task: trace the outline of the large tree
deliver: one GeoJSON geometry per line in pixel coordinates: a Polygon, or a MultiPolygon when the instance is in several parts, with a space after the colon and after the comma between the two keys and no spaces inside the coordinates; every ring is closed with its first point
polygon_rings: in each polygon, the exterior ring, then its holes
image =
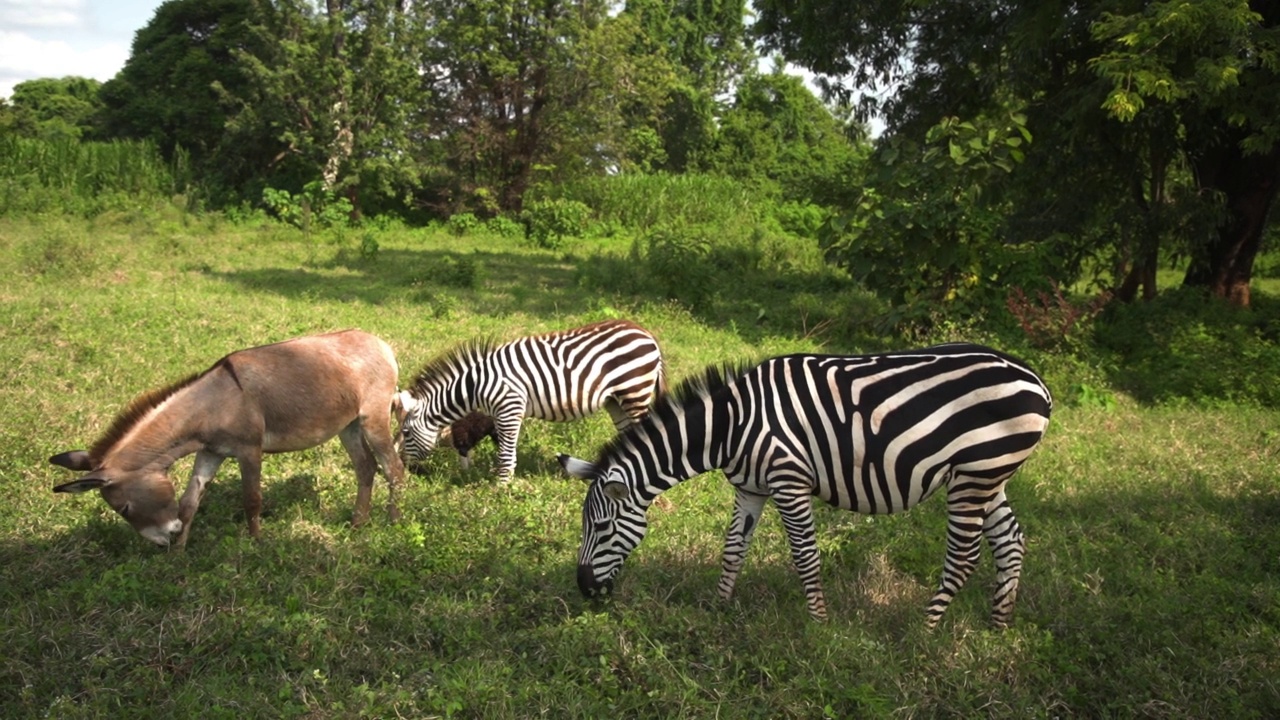
{"type": "Polygon", "coordinates": [[[837,93],[859,87],[894,91],[884,100],[874,92],[862,97],[863,112],[880,111],[893,133],[919,136],[946,116],[977,117],[1013,108],[1025,108],[1036,142],[1025,164],[1007,179],[1023,193],[1009,228],[1069,228],[1090,242],[1112,237],[1121,291],[1131,293],[1140,285],[1153,295],[1155,262],[1162,243],[1177,242],[1193,256],[1185,281],[1244,306],[1249,302],[1248,283],[1280,175],[1280,88],[1277,83],[1280,4],[1259,0],[1206,0],[1198,3],[1119,0],[989,0],[977,3],[872,1],[864,2],[757,0],[760,15],[756,28],[769,46],[824,76],[837,93]],[[1218,210],[1209,233],[1199,232],[1209,204],[1218,210]]]}
{"type": "Polygon", "coordinates": [[[261,20],[256,0],[169,0],[158,7],[150,22],[136,33],[130,57],[120,72],[102,87],[101,95],[105,104],[106,129],[110,136],[151,139],[168,155],[181,146],[206,178],[234,188],[257,172],[256,157],[273,152],[264,143],[240,138],[236,144],[228,144],[224,129],[228,117],[217,88],[239,91],[249,82],[235,56],[239,52],[256,52],[271,42],[250,31],[261,20]]]}

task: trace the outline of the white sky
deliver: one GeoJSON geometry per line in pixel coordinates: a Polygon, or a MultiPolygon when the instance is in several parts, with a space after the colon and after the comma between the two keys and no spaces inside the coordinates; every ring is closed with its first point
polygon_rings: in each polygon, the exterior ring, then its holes
{"type": "Polygon", "coordinates": [[[128,58],[134,34],[148,23],[163,0],[0,0],[0,97],[10,97],[15,84],[29,79],[75,75],[106,81],[115,76],[128,58]]]}

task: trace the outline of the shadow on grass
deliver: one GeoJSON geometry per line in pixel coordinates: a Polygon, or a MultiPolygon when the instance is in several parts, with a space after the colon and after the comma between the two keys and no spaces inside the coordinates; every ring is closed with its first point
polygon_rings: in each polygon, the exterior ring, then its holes
{"type": "Polygon", "coordinates": [[[357,300],[373,305],[400,302],[433,305],[443,296],[454,296],[480,315],[498,316],[518,312],[548,317],[584,308],[584,294],[575,288],[573,269],[544,255],[484,251],[458,252],[439,250],[381,250],[374,260],[335,261],[312,268],[303,267],[250,269],[221,272],[205,268],[204,273],[257,291],[274,293],[290,297],[313,297],[326,300],[346,301],[357,300]]]}

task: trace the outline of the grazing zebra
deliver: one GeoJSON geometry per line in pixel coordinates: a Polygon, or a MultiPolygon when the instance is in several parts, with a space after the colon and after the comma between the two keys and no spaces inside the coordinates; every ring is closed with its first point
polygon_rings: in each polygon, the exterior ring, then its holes
{"type": "Polygon", "coordinates": [[[646,414],[653,399],[665,390],[665,370],[657,342],[648,331],[630,321],[612,320],[563,331],[524,337],[500,345],[486,339],[462,345],[426,364],[410,388],[397,395],[403,454],[406,462],[421,460],[436,445],[441,428],[477,410],[493,418],[497,432],[499,480],[508,481],[515,469],[517,441],[523,418],[532,417],[554,421],[574,420],[606,407],[616,428],[623,429],[646,414]]]}
{"type": "Polygon", "coordinates": [[[1037,375],[1011,356],[973,344],[949,344],[919,350],[860,356],[792,355],[772,358],[753,368],[710,368],[655,403],[650,416],[606,443],[595,464],[561,454],[560,461],[570,475],[588,480],[577,574],[579,587],[587,597],[610,590],[615,574],[646,533],[646,509],[660,493],[697,474],[721,468],[737,492],[725,544],[718,594],[729,599],[766,501],[772,498],[783,521],[811,615],[820,620],[827,617],[810,496],[815,495],[837,507],[864,513],[890,513],[909,509],[945,486],[948,510],[947,546],[941,583],[927,608],[927,624],[933,628],[976,565],[983,534],[993,550],[997,572],[992,618],[995,626],[1006,627],[1013,609],[1024,552],[1024,537],[1005,496],[1005,484],[1041,439],[1050,416],[1051,395],[1037,375]]]}

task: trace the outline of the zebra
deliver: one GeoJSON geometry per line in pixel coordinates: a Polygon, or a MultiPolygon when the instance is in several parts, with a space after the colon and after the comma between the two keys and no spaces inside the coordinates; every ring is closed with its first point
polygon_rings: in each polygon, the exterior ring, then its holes
{"type": "Polygon", "coordinates": [[[419,461],[436,446],[442,428],[476,410],[493,418],[497,433],[498,456],[497,473],[501,483],[510,480],[516,464],[516,446],[523,418],[532,417],[553,421],[567,421],[583,417],[604,407],[619,431],[646,415],[653,399],[666,390],[665,370],[658,343],[651,333],[630,320],[610,320],[558,332],[522,337],[501,345],[487,338],[465,343],[441,355],[424,366],[409,389],[398,392],[395,404],[400,422],[401,451],[406,463],[419,461]]]}
{"type": "Polygon", "coordinates": [[[1047,387],[1033,371],[1012,356],[978,345],[959,343],[899,352],[854,356],[795,354],[770,358],[754,366],[712,366],[657,401],[648,417],[606,443],[594,463],[561,454],[558,459],[567,473],[590,484],[582,509],[582,541],[578,557],[577,583],[586,598],[609,593],[618,570],[647,532],[646,510],[659,494],[690,477],[719,468],[735,490],[734,510],[725,541],[718,594],[729,600],[766,502],[772,499],[782,519],[811,616],[818,621],[827,617],[810,494],[835,506],[870,515],[908,510],[945,486],[948,510],[947,544],[941,582],[926,609],[927,626],[935,626],[976,565],[983,534],[993,551],[997,574],[991,622],[1006,628],[1012,615],[1025,549],[1024,536],[1005,495],[1005,485],[1043,437],[1053,403],[1047,387]]]}

